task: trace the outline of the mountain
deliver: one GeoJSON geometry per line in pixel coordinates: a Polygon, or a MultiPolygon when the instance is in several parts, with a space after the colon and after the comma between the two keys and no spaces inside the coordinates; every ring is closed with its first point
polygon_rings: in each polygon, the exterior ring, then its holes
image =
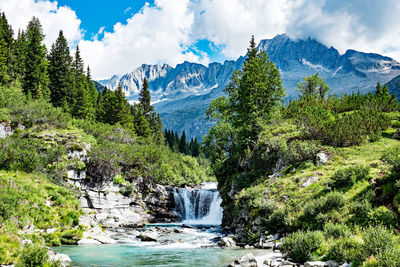
{"type": "Polygon", "coordinates": [[[392,94],[396,94],[397,97],[400,101],[400,75],[394,78],[387,83],[386,84],[387,88],[388,87],[390,93],[392,94]]]}
{"type": "MultiPolygon", "coordinates": [[[[153,103],[160,114],[165,127],[181,131],[185,130],[187,136],[200,137],[208,131],[211,123],[206,121],[204,113],[210,102],[219,96],[223,95],[223,90],[229,82],[234,70],[240,69],[246,57],[240,57],[235,61],[226,61],[222,63],[212,63],[207,66],[195,63],[185,62],[174,67],[167,65],[142,65],[133,71],[122,76],[114,76],[107,80],[97,81],[104,86],[114,90],[121,83],[128,99],[133,102],[137,100],[144,77],[148,77],[153,103]]],[[[262,40],[258,46],[259,50],[266,51],[281,73],[284,86],[287,92],[287,100],[293,99],[297,97],[296,87],[303,77],[318,72],[326,81],[331,88],[330,93],[340,94],[355,91],[365,93],[374,89],[377,82],[386,83],[400,74],[400,64],[391,58],[376,54],[359,52],[351,49],[341,55],[334,47],[329,48],[316,40],[310,38],[302,40],[294,40],[282,33],[272,39],[262,40]]]]}

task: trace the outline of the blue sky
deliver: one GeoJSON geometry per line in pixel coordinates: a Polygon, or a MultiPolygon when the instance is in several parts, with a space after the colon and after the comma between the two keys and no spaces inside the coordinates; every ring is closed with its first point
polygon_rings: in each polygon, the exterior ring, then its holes
{"type": "MultiPolygon", "coordinates": [[[[143,1],[145,0],[109,0],[105,1],[97,0],[58,0],[59,5],[64,5],[68,6],[75,11],[77,15],[81,20],[81,28],[85,29],[85,34],[84,38],[87,40],[91,39],[93,35],[97,33],[101,27],[105,27],[105,31],[112,31],[114,25],[118,22],[123,22],[139,11],[147,3],[152,4],[155,2],[151,0],[143,1]]],[[[99,39],[101,39],[102,35],[99,35],[99,39]]]]}
{"type": "Polygon", "coordinates": [[[0,0],[0,10],[4,11],[9,21],[15,30],[24,29],[32,16],[38,17],[42,23],[46,34],[45,43],[49,48],[62,28],[72,50],[78,43],[86,65],[90,65],[94,79],[105,79],[117,74],[124,74],[133,70],[142,64],[167,64],[174,66],[186,60],[206,65],[215,61],[222,62],[227,59],[235,59],[245,54],[250,37],[254,34],[257,40],[272,38],[278,34],[286,33],[293,38],[314,38],[329,47],[333,46],[342,54],[348,49],[354,49],[359,51],[380,53],[400,61],[400,28],[393,25],[400,25],[400,1],[396,0],[239,0],[61,0],[0,0]]]}

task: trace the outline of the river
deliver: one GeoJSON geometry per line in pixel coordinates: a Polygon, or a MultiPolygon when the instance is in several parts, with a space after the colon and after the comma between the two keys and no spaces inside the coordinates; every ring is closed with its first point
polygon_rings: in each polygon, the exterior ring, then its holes
{"type": "Polygon", "coordinates": [[[95,245],[65,246],[53,248],[56,252],[68,254],[72,260],[72,266],[138,266],[142,267],[153,266],[189,266],[193,267],[200,266],[215,267],[226,266],[234,260],[250,252],[256,255],[265,252],[265,250],[249,250],[229,248],[222,248],[218,246],[218,241],[224,234],[221,230],[220,226],[222,218],[221,198],[215,184],[207,183],[201,189],[185,188],[177,188],[174,192],[176,211],[183,222],[176,224],[150,224],[145,227],[146,232],[158,234],[157,241],[149,242],[143,242],[129,235],[131,230],[123,230],[119,244],[109,245],[95,245]]]}

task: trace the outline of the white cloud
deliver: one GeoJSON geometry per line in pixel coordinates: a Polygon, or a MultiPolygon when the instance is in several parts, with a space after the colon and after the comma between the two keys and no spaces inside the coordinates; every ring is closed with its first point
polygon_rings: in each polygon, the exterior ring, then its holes
{"type": "Polygon", "coordinates": [[[33,16],[35,16],[39,18],[42,24],[44,32],[46,34],[45,43],[49,47],[56,39],[61,28],[64,32],[65,36],[71,45],[80,40],[83,36],[82,30],[80,28],[81,20],[77,18],[75,11],[66,6],[58,6],[58,2],[26,0],[0,0],[0,10],[6,13],[6,16],[9,22],[13,27],[16,32],[19,29],[26,29],[26,26],[33,16]]]}
{"type": "MultiPolygon", "coordinates": [[[[119,23],[115,24],[112,32],[104,32],[104,36],[101,41],[97,40],[88,41],[82,40],[79,44],[81,51],[86,63],[90,65],[96,78],[107,78],[116,73],[124,73],[129,71],[144,63],[148,64],[165,63],[173,65],[183,62],[184,60],[200,62],[203,59],[191,52],[186,52],[188,47],[192,44],[191,33],[194,21],[194,15],[189,9],[189,0],[156,0],[154,6],[147,5],[143,7],[141,11],[129,19],[123,24],[119,23]]],[[[206,56],[203,60],[207,62],[206,56]]]]}
{"type": "Polygon", "coordinates": [[[144,63],[150,64],[163,63],[174,65],[185,60],[207,64],[209,59],[206,53],[197,50],[193,45],[199,40],[207,39],[214,43],[226,58],[236,58],[240,55],[245,54],[250,36],[254,34],[257,40],[271,38],[280,33],[288,33],[291,37],[298,38],[312,37],[329,46],[335,46],[341,53],[350,48],[367,52],[374,52],[390,56],[400,61],[400,27],[394,27],[400,24],[400,1],[396,0],[235,0],[155,0],[154,5],[147,4],[136,14],[121,23],[115,24],[113,30],[108,32],[101,27],[91,40],[82,40],[83,36],[79,21],[74,11],[67,7],[61,7],[55,2],[48,0],[0,0],[0,9],[5,11],[14,28],[25,28],[28,21],[34,15],[40,18],[47,36],[46,45],[55,41],[59,28],[63,29],[70,44],[79,42],[83,57],[93,70],[94,77],[98,79],[107,78],[114,74],[125,73],[144,63]],[[104,33],[102,40],[97,37],[104,33]]]}

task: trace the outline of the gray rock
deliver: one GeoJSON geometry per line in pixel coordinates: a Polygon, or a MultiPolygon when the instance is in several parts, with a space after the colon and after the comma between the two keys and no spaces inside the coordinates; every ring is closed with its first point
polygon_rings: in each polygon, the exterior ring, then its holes
{"type": "Polygon", "coordinates": [[[230,237],[225,237],[221,238],[221,239],[218,244],[221,246],[226,247],[235,247],[237,246],[235,241],[230,237]]]}
{"type": "Polygon", "coordinates": [[[23,239],[25,240],[22,240],[21,245],[24,247],[28,245],[32,245],[33,244],[31,240],[27,239],[23,239]]]}
{"type": "Polygon", "coordinates": [[[340,265],[334,261],[330,260],[326,262],[327,266],[330,267],[337,267],[340,265]]]}
{"type": "Polygon", "coordinates": [[[77,242],[79,246],[80,245],[96,245],[103,244],[97,240],[96,240],[92,238],[84,238],[82,239],[77,242]]]}
{"type": "Polygon", "coordinates": [[[340,266],[341,267],[352,267],[352,264],[350,263],[345,263],[340,266]]]}
{"type": "Polygon", "coordinates": [[[258,266],[257,261],[253,254],[251,253],[248,254],[236,260],[227,267],[256,267],[258,266]]]}
{"type": "Polygon", "coordinates": [[[2,139],[7,137],[8,136],[12,135],[14,132],[14,131],[11,126],[10,123],[6,122],[1,122],[0,125],[0,138],[2,139]]]}
{"type": "Polygon", "coordinates": [[[319,180],[319,177],[315,176],[313,176],[311,177],[300,186],[304,187],[302,188],[307,187],[319,180]]]}
{"type": "Polygon", "coordinates": [[[317,164],[325,165],[326,164],[329,162],[329,155],[325,153],[321,152],[316,155],[316,160],[317,164]]]}
{"type": "Polygon", "coordinates": [[[305,262],[304,267],[325,267],[329,266],[324,262],[320,261],[313,261],[315,262],[307,261],[309,262],[305,262]]]}
{"type": "Polygon", "coordinates": [[[138,236],[138,237],[141,241],[146,242],[156,242],[158,236],[152,233],[143,233],[138,236]]]}
{"type": "Polygon", "coordinates": [[[72,262],[70,258],[67,254],[56,253],[51,250],[48,251],[49,260],[54,261],[59,261],[61,267],[65,267],[70,266],[71,262],[72,262]]]}

